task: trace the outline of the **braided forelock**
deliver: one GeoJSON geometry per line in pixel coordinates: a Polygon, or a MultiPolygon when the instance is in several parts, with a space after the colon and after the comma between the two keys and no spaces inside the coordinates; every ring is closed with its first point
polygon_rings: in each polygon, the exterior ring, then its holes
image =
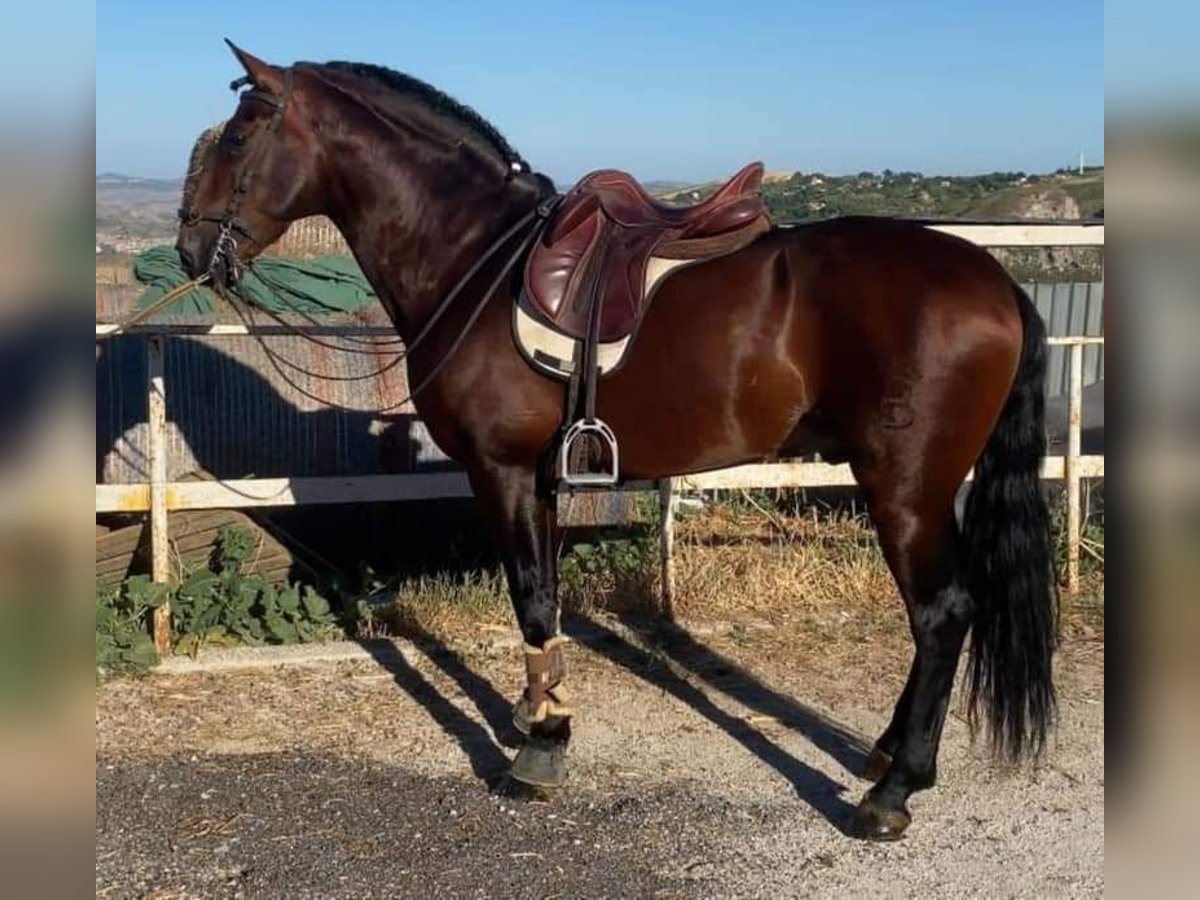
{"type": "Polygon", "coordinates": [[[204,130],[197,138],[190,153],[187,171],[184,182],[183,189],[182,204],[184,208],[190,208],[200,176],[209,157],[219,141],[226,123],[221,122],[204,130]]]}

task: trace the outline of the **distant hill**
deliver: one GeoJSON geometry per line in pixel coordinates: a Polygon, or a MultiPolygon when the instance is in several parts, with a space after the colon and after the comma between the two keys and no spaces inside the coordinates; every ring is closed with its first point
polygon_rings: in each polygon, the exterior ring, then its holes
{"type": "Polygon", "coordinates": [[[1015,218],[1089,218],[1101,215],[1104,207],[1104,176],[1102,170],[1093,174],[1049,176],[1036,182],[1014,185],[1000,190],[984,198],[974,206],[972,214],[980,217],[1015,218]]]}
{"type": "MultiPolygon", "coordinates": [[[[810,221],[844,215],[876,215],[928,218],[1029,219],[1081,219],[1104,215],[1104,169],[1098,166],[1080,173],[1062,170],[1051,174],[995,173],[972,176],[928,176],[913,172],[863,172],[856,175],[833,176],[816,173],[773,173],[764,179],[763,196],[776,224],[810,221]]],[[[1094,248],[1011,248],[992,251],[1019,280],[1098,281],[1102,276],[1102,252],[1094,248]]],[[[723,182],[716,180],[661,194],[666,203],[692,204],[710,195],[723,182]]]]}
{"type": "Polygon", "coordinates": [[[645,182],[642,184],[650,193],[657,196],[668,193],[679,191],[690,186],[690,182],[658,179],[645,182]]]}
{"type": "Polygon", "coordinates": [[[182,179],[166,179],[127,175],[118,173],[99,173],[96,178],[97,186],[118,187],[139,187],[155,189],[174,189],[182,184],[182,179]]]}
{"type": "MultiPolygon", "coordinates": [[[[1104,202],[1104,169],[1095,167],[1080,174],[1061,172],[1044,175],[1011,172],[966,176],[929,176],[914,172],[864,172],[854,175],[832,176],[819,173],[796,172],[790,175],[775,173],[764,181],[763,195],[776,222],[800,221],[854,214],[930,217],[1063,219],[1088,218],[1102,213],[1104,202]]],[[[688,205],[711,194],[722,182],[713,181],[661,193],[665,200],[688,205]]]]}
{"type": "Polygon", "coordinates": [[[182,179],[154,179],[104,172],[96,177],[96,241],[99,246],[125,251],[135,251],[157,243],[173,241],[176,225],[176,213],[181,200],[182,179]]]}

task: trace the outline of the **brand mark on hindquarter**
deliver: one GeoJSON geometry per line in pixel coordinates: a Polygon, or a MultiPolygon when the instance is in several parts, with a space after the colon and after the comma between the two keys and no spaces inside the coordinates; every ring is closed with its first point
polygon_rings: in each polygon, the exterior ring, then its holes
{"type": "Polygon", "coordinates": [[[894,429],[903,429],[911,426],[915,418],[911,400],[916,382],[916,378],[898,376],[889,381],[883,392],[880,403],[880,420],[884,427],[894,429]]]}

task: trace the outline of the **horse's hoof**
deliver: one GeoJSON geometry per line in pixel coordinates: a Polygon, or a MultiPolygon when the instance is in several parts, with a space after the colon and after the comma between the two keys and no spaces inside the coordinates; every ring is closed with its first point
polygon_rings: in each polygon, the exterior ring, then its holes
{"type": "Polygon", "coordinates": [[[889,753],[876,746],[872,750],[864,766],[862,777],[867,780],[876,783],[882,779],[892,765],[893,758],[889,753]]]}
{"type": "Polygon", "coordinates": [[[856,808],[851,825],[851,835],[862,839],[881,842],[895,841],[901,838],[912,821],[911,816],[906,809],[891,809],[882,807],[868,795],[856,808]]]}
{"type": "Polygon", "coordinates": [[[540,738],[530,738],[521,748],[512,765],[510,774],[513,780],[522,784],[543,790],[553,790],[559,788],[565,783],[567,775],[566,758],[567,743],[540,738]]]}

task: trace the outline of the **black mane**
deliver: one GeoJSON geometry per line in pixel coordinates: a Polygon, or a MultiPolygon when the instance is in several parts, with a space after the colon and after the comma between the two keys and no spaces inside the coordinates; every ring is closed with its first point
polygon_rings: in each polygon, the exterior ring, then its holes
{"type": "Polygon", "coordinates": [[[435,87],[415,77],[379,65],[342,61],[332,61],[321,64],[308,64],[320,68],[324,68],[364,78],[421,102],[435,111],[452,117],[470,129],[500,154],[507,163],[518,163],[523,170],[528,170],[529,166],[498,130],[473,109],[461,103],[435,87]]]}

